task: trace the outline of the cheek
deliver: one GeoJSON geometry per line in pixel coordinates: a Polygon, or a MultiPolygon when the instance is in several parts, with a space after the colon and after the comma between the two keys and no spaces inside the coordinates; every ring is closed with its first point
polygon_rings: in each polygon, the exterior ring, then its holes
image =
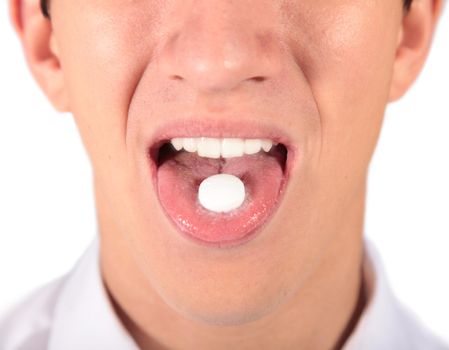
{"type": "Polygon", "coordinates": [[[354,167],[359,167],[361,172],[366,168],[376,142],[388,98],[394,58],[397,30],[401,17],[400,4],[382,1],[372,2],[342,1],[340,6],[332,6],[332,10],[323,9],[311,19],[315,24],[307,34],[307,53],[303,58],[303,65],[321,115],[323,163],[343,172],[345,167],[342,161],[350,161],[345,165],[353,167],[352,174],[361,175],[354,167]]]}
{"type": "Polygon", "coordinates": [[[394,57],[395,27],[386,21],[378,13],[376,17],[366,17],[366,13],[362,14],[357,8],[343,9],[342,15],[333,17],[329,26],[323,33],[322,37],[317,42],[321,43],[316,52],[323,60],[318,59],[322,66],[317,70],[314,82],[318,86],[328,86],[328,91],[333,91],[336,98],[342,100],[365,103],[370,100],[384,103],[385,99],[378,101],[377,91],[384,96],[388,94],[387,88],[391,75],[392,64],[394,57]]]}
{"type": "Polygon", "coordinates": [[[332,92],[335,98],[343,100],[354,99],[362,101],[371,100],[373,98],[364,98],[370,89],[375,93],[381,87],[385,96],[388,92],[384,91],[389,82],[394,54],[398,24],[400,17],[393,6],[374,6],[351,4],[333,8],[331,13],[324,11],[314,19],[315,24],[313,32],[308,35],[312,40],[307,51],[307,61],[305,65],[309,72],[312,88],[323,90],[327,86],[327,91],[332,92]]]}
{"type": "MultiPolygon", "coordinates": [[[[129,106],[135,89],[146,66],[151,59],[153,44],[148,38],[154,37],[150,12],[141,11],[146,15],[136,15],[134,21],[129,21],[131,14],[119,15],[120,9],[116,4],[116,12],[107,11],[105,4],[101,9],[87,4],[87,9],[83,9],[78,16],[55,16],[54,25],[70,100],[70,105],[89,155],[94,165],[94,170],[101,170],[100,164],[111,163],[112,157],[119,158],[126,156],[125,138],[129,106]]],[[[74,13],[71,3],[65,2],[64,13],[74,13]]]]}

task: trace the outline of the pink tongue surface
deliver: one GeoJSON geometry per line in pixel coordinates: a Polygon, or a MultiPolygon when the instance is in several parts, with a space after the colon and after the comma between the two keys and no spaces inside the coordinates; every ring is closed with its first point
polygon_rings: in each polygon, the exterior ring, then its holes
{"type": "Polygon", "coordinates": [[[268,218],[278,199],[284,178],[283,171],[279,154],[274,150],[267,154],[263,152],[257,154],[227,159],[215,159],[198,157],[197,153],[179,152],[163,162],[158,168],[157,179],[159,199],[167,214],[180,230],[199,240],[215,243],[238,240],[249,234],[262,224],[268,218]],[[228,213],[214,213],[202,207],[197,198],[199,185],[205,178],[220,173],[232,174],[240,178],[245,183],[246,197],[242,206],[228,213]]]}

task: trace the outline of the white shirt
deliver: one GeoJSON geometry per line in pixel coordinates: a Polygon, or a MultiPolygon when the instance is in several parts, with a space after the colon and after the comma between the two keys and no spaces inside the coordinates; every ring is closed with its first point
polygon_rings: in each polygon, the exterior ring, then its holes
{"type": "MultiPolygon", "coordinates": [[[[70,273],[38,289],[11,310],[0,322],[0,350],[138,350],[137,345],[117,317],[108,297],[100,275],[98,241],[95,240],[78,262],[70,273]]],[[[365,240],[364,278],[367,284],[368,302],[353,332],[345,344],[342,350],[382,350],[386,349],[399,350],[438,350],[449,349],[449,346],[445,345],[424,327],[410,311],[400,304],[389,288],[386,275],[379,254],[371,241],[365,240]]]]}

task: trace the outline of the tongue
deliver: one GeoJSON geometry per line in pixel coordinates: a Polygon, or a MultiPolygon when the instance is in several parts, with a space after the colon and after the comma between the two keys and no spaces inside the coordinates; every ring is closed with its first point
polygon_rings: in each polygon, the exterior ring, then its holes
{"type": "Polygon", "coordinates": [[[168,215],[180,230],[199,240],[214,243],[233,241],[241,239],[262,225],[270,215],[278,199],[284,178],[281,154],[274,148],[270,153],[262,152],[254,155],[225,159],[215,159],[199,157],[196,153],[179,152],[166,159],[158,168],[157,179],[159,198],[162,205],[168,215]],[[227,213],[217,213],[209,211],[200,205],[198,198],[198,189],[200,184],[206,177],[222,173],[238,176],[245,185],[246,196],[244,202],[239,208],[227,213]]]}

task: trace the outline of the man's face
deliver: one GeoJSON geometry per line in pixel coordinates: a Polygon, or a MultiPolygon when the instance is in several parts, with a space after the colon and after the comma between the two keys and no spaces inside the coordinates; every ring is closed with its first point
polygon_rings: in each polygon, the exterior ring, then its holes
{"type": "MultiPolygon", "coordinates": [[[[303,290],[310,281],[319,279],[329,267],[354,261],[361,235],[366,173],[378,136],[385,107],[389,99],[391,78],[403,9],[401,1],[331,0],[238,0],[185,0],[153,1],[53,0],[51,7],[54,42],[64,74],[69,103],[93,165],[103,241],[135,259],[136,267],[130,274],[141,274],[150,288],[154,289],[165,302],[186,316],[212,323],[236,324],[261,317],[303,290]],[[227,249],[206,247],[195,243],[179,233],[159,200],[157,171],[148,155],[161,130],[169,136],[171,127],[183,136],[178,121],[187,126],[205,122],[196,136],[208,136],[209,122],[250,133],[258,126],[279,132],[288,151],[289,175],[277,208],[254,239],[242,245],[227,249]]],[[[262,178],[257,188],[262,191],[269,181],[262,178]]],[[[236,136],[225,131],[224,137],[236,136]]]]}

